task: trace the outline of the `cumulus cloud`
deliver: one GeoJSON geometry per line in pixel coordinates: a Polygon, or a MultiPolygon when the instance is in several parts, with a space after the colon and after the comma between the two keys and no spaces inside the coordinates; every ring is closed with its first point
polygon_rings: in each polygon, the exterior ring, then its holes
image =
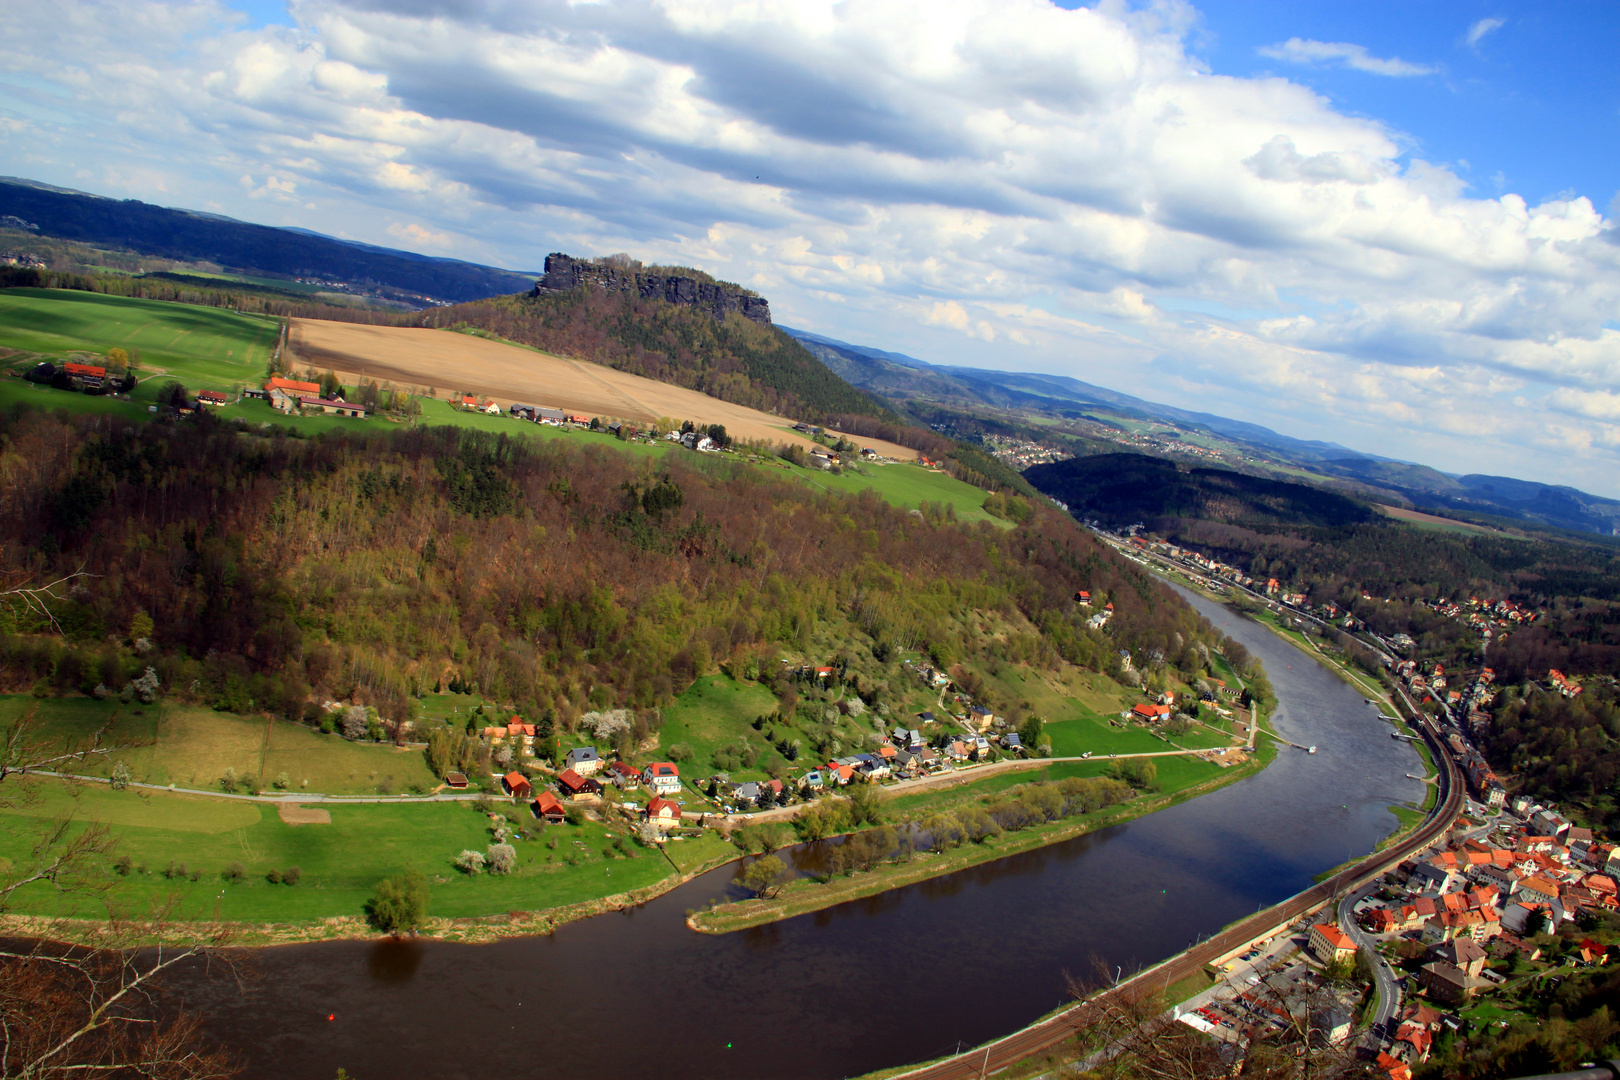
{"type": "Polygon", "coordinates": [[[1471,24],[1465,36],[1466,44],[1471,47],[1477,47],[1485,37],[1505,25],[1506,19],[1494,17],[1487,17],[1478,20],[1471,24]]]}
{"type": "Polygon", "coordinates": [[[1260,54],[1269,58],[1301,65],[1324,64],[1339,64],[1357,71],[1391,77],[1409,77],[1436,73],[1437,67],[1413,63],[1396,58],[1380,58],[1371,55],[1365,47],[1358,44],[1339,42],[1324,42],[1296,37],[1282,43],[1259,47],[1260,54]]]}
{"type": "MultiPolygon", "coordinates": [[[[1286,79],[1215,76],[1185,47],[1197,13],[1182,3],[1061,10],[1042,0],[936,0],[922,18],[915,2],[649,0],[591,3],[488,0],[295,0],[292,25],[247,29],[215,0],[62,0],[0,6],[0,62],[12,71],[0,140],[10,171],[175,205],[219,205],[225,213],[533,270],[548,251],[614,252],[698,266],[766,293],[782,322],[947,362],[1059,372],[1146,396],[1461,471],[1511,472],[1620,494],[1620,442],[1610,401],[1620,394],[1620,245],[1614,225],[1583,196],[1477,198],[1447,165],[1411,158],[1401,136],[1286,79]]],[[[1291,39],[1266,53],[1288,63],[1341,65],[1389,77],[1434,70],[1348,44],[1291,39]]]]}

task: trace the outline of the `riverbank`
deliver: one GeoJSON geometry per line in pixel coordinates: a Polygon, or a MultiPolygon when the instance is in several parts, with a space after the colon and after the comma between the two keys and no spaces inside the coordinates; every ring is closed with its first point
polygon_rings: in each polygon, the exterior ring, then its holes
{"type": "Polygon", "coordinates": [[[807,877],[795,878],[771,899],[751,899],[720,904],[688,914],[687,926],[703,934],[723,934],[776,922],[900,888],[1077,837],[1113,825],[1122,824],[1229,785],[1262,770],[1276,756],[1276,745],[1269,739],[1244,764],[1231,767],[1219,775],[1172,792],[1137,796],[1128,802],[1093,813],[1007,833],[982,843],[966,843],[943,852],[916,853],[904,862],[886,863],[872,870],[822,881],[807,877]]]}
{"type": "MultiPolygon", "coordinates": [[[[551,908],[532,910],[514,910],[491,915],[460,917],[428,917],[416,938],[467,944],[485,944],[504,939],[545,936],[566,924],[643,905],[692,881],[703,874],[737,860],[729,846],[725,853],[712,855],[649,886],[551,908]]],[[[229,921],[174,921],[161,924],[161,932],[121,940],[121,946],[184,945],[223,936],[233,948],[263,948],[324,942],[381,940],[388,936],[377,931],[366,919],[356,916],[333,916],[310,922],[286,923],[244,923],[229,921]]],[[[108,926],[106,919],[83,919],[33,915],[0,914],[0,937],[39,939],[70,945],[94,946],[104,942],[108,926]]]]}

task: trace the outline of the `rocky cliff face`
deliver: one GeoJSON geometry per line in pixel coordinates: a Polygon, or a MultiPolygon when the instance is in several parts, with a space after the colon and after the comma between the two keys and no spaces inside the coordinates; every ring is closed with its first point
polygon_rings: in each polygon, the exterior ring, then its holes
{"type": "Polygon", "coordinates": [[[768,301],[761,297],[746,295],[737,285],[703,282],[690,277],[642,272],[619,266],[579,260],[562,253],[551,253],[546,258],[544,276],[537,282],[531,295],[563,292],[586,285],[699,308],[722,320],[733,310],[761,325],[771,325],[768,301]]]}

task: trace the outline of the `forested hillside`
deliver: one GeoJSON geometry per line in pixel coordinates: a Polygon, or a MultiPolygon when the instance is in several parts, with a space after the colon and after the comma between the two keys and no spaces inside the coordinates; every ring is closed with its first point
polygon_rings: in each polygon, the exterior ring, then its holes
{"type": "Polygon", "coordinates": [[[1194,518],[1238,524],[1345,525],[1373,519],[1374,511],[1346,497],[1303,484],[1290,483],[1214,468],[1185,468],[1165,459],[1138,454],[1120,453],[1078,458],[1031,467],[1024,475],[1039,490],[1066,503],[1077,516],[1110,524],[1150,523],[1166,519],[1194,518]]]}
{"type": "MultiPolygon", "coordinates": [[[[1003,661],[1119,672],[1121,648],[1150,668],[1168,665],[1195,676],[1218,637],[1188,606],[1055,512],[1038,507],[1014,528],[959,525],[943,512],[903,512],[873,496],[824,495],[756,468],[698,457],[662,466],[600,448],[523,441],[446,427],[312,440],[238,432],[205,416],[185,425],[147,425],[19,410],[0,416],[0,541],[8,580],[41,582],[82,569],[58,613],[60,636],[39,616],[9,608],[0,643],[0,674],[7,686],[45,693],[117,689],[151,663],[166,692],[180,699],[303,717],[324,694],[375,705],[385,718],[404,719],[412,696],[453,678],[565,728],[584,710],[613,706],[641,709],[644,724],[698,675],[721,666],[769,677],[780,654],[825,661],[855,654],[901,679],[896,649],[922,649],[940,665],[1003,661]],[[1071,598],[1082,587],[1116,605],[1106,632],[1087,629],[1071,598]]],[[[880,705],[886,690],[881,679],[861,690],[880,705]]]]}

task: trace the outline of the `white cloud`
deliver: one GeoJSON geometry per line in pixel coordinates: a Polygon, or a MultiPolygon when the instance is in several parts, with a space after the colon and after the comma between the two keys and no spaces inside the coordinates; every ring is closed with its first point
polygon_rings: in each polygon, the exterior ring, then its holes
{"type": "MultiPolygon", "coordinates": [[[[1197,14],[1183,4],[1061,10],[1042,0],[934,0],[922,15],[914,2],[651,0],[576,4],[561,0],[418,0],[387,12],[371,0],[299,0],[295,26],[247,30],[214,0],[66,0],[0,6],[0,61],[10,72],[0,154],[39,179],[408,247],[535,270],[548,251],[613,252],[695,265],[762,291],[782,322],[946,362],[1043,370],[1458,471],[1506,472],[1620,494],[1620,334],[1606,326],[1620,307],[1620,234],[1588,198],[1477,198],[1448,167],[1407,157],[1401,137],[1287,79],[1213,76],[1183,47],[1197,14]]],[[[1267,53],[1290,63],[1337,64],[1392,77],[1433,70],[1348,44],[1292,40],[1267,53]]]]}
{"type": "Polygon", "coordinates": [[[1396,58],[1379,58],[1371,55],[1364,46],[1352,43],[1315,41],[1296,37],[1282,43],[1262,47],[1257,51],[1269,58],[1301,65],[1338,63],[1355,70],[1390,77],[1406,77],[1432,74],[1440,70],[1433,66],[1413,63],[1396,58]]]}
{"type": "Polygon", "coordinates": [[[1480,18],[1470,26],[1465,36],[1466,44],[1471,47],[1477,47],[1483,38],[1505,25],[1506,19],[1494,17],[1480,18]]]}
{"type": "Polygon", "coordinates": [[[446,233],[433,231],[417,223],[400,224],[396,222],[390,224],[386,230],[387,234],[410,248],[429,247],[443,249],[452,249],[457,241],[446,233]]]}

